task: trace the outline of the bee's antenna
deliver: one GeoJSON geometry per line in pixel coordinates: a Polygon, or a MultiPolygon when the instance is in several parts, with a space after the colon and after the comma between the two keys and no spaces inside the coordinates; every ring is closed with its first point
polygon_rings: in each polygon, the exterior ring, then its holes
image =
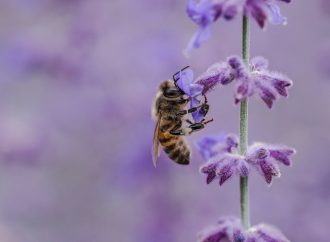
{"type": "Polygon", "coordinates": [[[204,126],[206,124],[214,121],[213,118],[204,122],[203,121],[204,126]]]}
{"type": "Polygon", "coordinates": [[[174,82],[176,83],[179,78],[176,78],[177,75],[181,72],[190,67],[191,66],[187,66],[185,67],[179,71],[174,74],[173,77],[174,82]]]}
{"type": "Polygon", "coordinates": [[[204,99],[204,103],[207,104],[208,102],[208,100],[205,94],[203,94],[204,99]]]}

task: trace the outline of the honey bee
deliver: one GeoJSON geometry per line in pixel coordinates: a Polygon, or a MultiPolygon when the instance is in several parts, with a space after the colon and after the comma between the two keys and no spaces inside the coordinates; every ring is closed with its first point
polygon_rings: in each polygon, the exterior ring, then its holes
{"type": "MultiPolygon", "coordinates": [[[[179,72],[173,75],[173,80],[166,80],[161,83],[152,108],[152,115],[156,122],[155,130],[154,131],[152,157],[154,166],[156,167],[160,149],[159,143],[168,157],[177,163],[183,165],[188,165],[190,161],[190,149],[183,136],[189,135],[193,132],[203,129],[205,125],[213,120],[213,119],[206,121],[204,119],[200,122],[194,123],[187,119],[184,119],[185,115],[191,113],[198,111],[204,118],[209,110],[209,106],[205,95],[204,97],[204,101],[200,106],[191,108],[186,110],[185,108],[190,99],[176,84],[176,76],[179,72]],[[183,121],[185,121],[189,124],[188,127],[182,127],[183,121]]],[[[189,67],[185,67],[182,71],[189,67]]]]}

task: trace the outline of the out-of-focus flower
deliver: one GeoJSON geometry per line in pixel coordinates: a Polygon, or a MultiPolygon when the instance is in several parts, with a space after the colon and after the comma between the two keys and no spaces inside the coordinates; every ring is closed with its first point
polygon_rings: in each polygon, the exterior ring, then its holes
{"type": "Polygon", "coordinates": [[[272,145],[261,143],[256,143],[249,147],[244,155],[239,155],[237,150],[238,144],[238,138],[233,135],[223,136],[215,136],[205,137],[197,142],[197,146],[202,155],[207,161],[200,169],[201,173],[206,175],[206,183],[209,184],[215,179],[219,179],[219,186],[223,185],[226,181],[234,175],[242,176],[244,177],[249,175],[251,165],[265,178],[266,183],[271,184],[273,177],[280,177],[280,172],[278,163],[281,163],[287,166],[291,166],[291,161],[289,157],[295,153],[294,149],[281,145],[272,145]]]}
{"type": "Polygon", "coordinates": [[[271,71],[268,70],[268,61],[262,57],[255,57],[251,59],[249,68],[246,67],[241,57],[234,56],[228,58],[226,62],[218,63],[215,64],[196,80],[196,83],[202,84],[204,86],[203,91],[205,93],[213,89],[213,87],[219,83],[225,85],[233,81],[236,81],[236,86],[234,95],[236,104],[245,99],[255,94],[257,94],[264,101],[268,108],[272,108],[274,101],[278,100],[279,96],[288,97],[288,88],[292,86],[292,81],[284,75],[277,72],[271,71]]]}
{"type": "Polygon", "coordinates": [[[330,14],[330,1],[328,0],[321,0],[321,5],[322,9],[325,13],[330,14]]]}
{"type": "Polygon", "coordinates": [[[219,220],[216,225],[211,226],[205,229],[199,234],[198,238],[198,242],[219,242],[224,241],[240,242],[244,242],[245,240],[245,233],[242,225],[239,219],[234,217],[226,217],[219,219],[219,220]]]}
{"type": "Polygon", "coordinates": [[[265,224],[259,224],[252,227],[246,230],[245,231],[242,225],[240,219],[233,217],[225,217],[220,219],[216,224],[205,229],[199,234],[198,238],[198,242],[290,242],[278,229],[273,226],[265,224]]]}
{"type": "MultiPolygon", "coordinates": [[[[330,77],[330,51],[329,47],[325,48],[322,48],[322,52],[321,52],[319,57],[317,61],[317,66],[321,73],[324,77],[330,77]]],[[[330,5],[330,0],[329,2],[329,7],[330,5]]],[[[330,7],[329,10],[330,12],[330,7]]]]}
{"type": "MultiPolygon", "coordinates": [[[[199,106],[201,102],[200,100],[201,94],[202,96],[203,87],[202,85],[197,83],[193,83],[193,72],[192,70],[188,68],[179,72],[174,78],[177,80],[176,82],[178,86],[184,93],[190,97],[190,108],[194,108],[199,106]]],[[[204,117],[202,113],[201,114],[200,109],[196,109],[198,110],[192,113],[193,118],[196,122],[200,122],[204,117]]]]}
{"type": "Polygon", "coordinates": [[[23,44],[13,44],[6,49],[1,55],[0,62],[2,62],[15,72],[23,74],[28,73],[39,72],[44,73],[52,77],[60,79],[71,80],[75,80],[81,78],[85,69],[82,66],[84,61],[80,59],[79,65],[77,60],[79,56],[76,56],[72,53],[64,52],[60,52],[43,49],[38,46],[33,46],[25,43],[23,44]]]}
{"type": "Polygon", "coordinates": [[[277,2],[284,2],[288,3],[292,0],[201,0],[197,2],[196,0],[188,0],[187,7],[187,14],[194,23],[198,25],[198,30],[191,38],[184,52],[187,56],[193,48],[199,48],[210,36],[211,24],[221,18],[228,20],[233,19],[237,14],[242,13],[246,15],[249,15],[255,19],[260,27],[264,28],[267,21],[274,25],[285,24],[287,19],[281,15],[279,5],[278,7],[277,2]]]}
{"type": "Polygon", "coordinates": [[[202,0],[198,3],[194,0],[188,0],[188,2],[186,10],[188,15],[192,21],[198,25],[198,29],[196,33],[192,37],[183,53],[187,54],[188,56],[190,51],[194,48],[199,48],[203,42],[204,42],[208,39],[210,35],[210,31],[211,23],[215,21],[218,14],[214,4],[212,0],[202,0]]]}
{"type": "Polygon", "coordinates": [[[36,165],[38,164],[40,156],[43,150],[46,146],[46,135],[44,130],[40,124],[33,124],[33,122],[22,119],[24,118],[10,117],[2,117],[2,121],[0,123],[0,142],[1,146],[0,151],[0,159],[4,161],[7,164],[36,165]]]}
{"type": "Polygon", "coordinates": [[[198,149],[202,155],[204,159],[208,159],[212,157],[213,157],[219,153],[222,153],[227,152],[232,153],[234,149],[238,148],[238,139],[236,135],[232,135],[218,134],[220,135],[206,136],[202,138],[196,142],[196,145],[198,149]]]}

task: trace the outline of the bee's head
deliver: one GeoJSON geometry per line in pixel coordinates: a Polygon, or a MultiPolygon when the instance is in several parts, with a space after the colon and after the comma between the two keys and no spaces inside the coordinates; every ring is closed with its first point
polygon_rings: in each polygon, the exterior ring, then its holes
{"type": "Polygon", "coordinates": [[[178,87],[177,86],[173,80],[165,80],[160,86],[160,88],[163,94],[166,98],[173,99],[180,97],[185,93],[178,87]]]}

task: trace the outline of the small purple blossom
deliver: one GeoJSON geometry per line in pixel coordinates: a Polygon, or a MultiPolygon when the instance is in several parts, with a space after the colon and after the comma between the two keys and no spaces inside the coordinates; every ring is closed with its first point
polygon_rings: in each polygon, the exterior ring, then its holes
{"type": "Polygon", "coordinates": [[[288,157],[295,154],[295,150],[282,145],[271,145],[260,143],[256,143],[251,146],[248,149],[245,157],[247,162],[256,168],[259,173],[263,176],[268,184],[271,184],[273,177],[280,177],[279,163],[282,163],[283,165],[290,166],[292,161],[288,157]]]}
{"type": "Polygon", "coordinates": [[[215,178],[219,178],[219,185],[222,185],[234,175],[245,176],[249,176],[249,166],[242,156],[238,155],[236,151],[238,146],[238,138],[233,135],[228,135],[226,136],[222,135],[217,137],[215,136],[205,137],[197,142],[197,146],[203,156],[208,162],[200,168],[201,173],[208,175],[206,179],[207,184],[211,183],[215,178]]]}
{"type": "Polygon", "coordinates": [[[273,226],[265,224],[259,224],[248,229],[246,242],[289,242],[289,240],[282,234],[283,233],[273,226]]]}
{"type": "Polygon", "coordinates": [[[278,229],[273,226],[265,224],[259,224],[252,227],[247,230],[244,229],[241,223],[240,219],[233,217],[224,217],[218,220],[217,224],[208,227],[201,232],[198,237],[198,242],[290,242],[278,229]]]}
{"type": "Polygon", "coordinates": [[[252,16],[256,21],[261,28],[265,27],[267,21],[274,25],[285,25],[286,23],[286,18],[281,15],[280,9],[276,2],[282,2],[289,3],[292,1],[288,0],[247,0],[245,1],[244,10],[245,14],[252,16]]]}
{"type": "Polygon", "coordinates": [[[254,95],[258,95],[264,102],[268,108],[272,108],[274,101],[278,100],[280,96],[284,97],[288,97],[288,90],[292,85],[292,81],[284,75],[277,72],[271,71],[268,70],[268,61],[262,57],[255,57],[251,59],[249,69],[245,65],[241,57],[234,56],[228,58],[226,62],[218,63],[212,66],[195,81],[203,86],[203,94],[213,89],[218,84],[226,85],[234,81],[236,82],[234,95],[235,103],[236,104],[245,99],[254,95]]]}
{"type": "Polygon", "coordinates": [[[190,40],[184,52],[185,52],[188,56],[190,51],[194,48],[199,48],[203,42],[207,41],[210,35],[210,31],[211,23],[215,21],[217,13],[212,0],[201,0],[201,1],[197,3],[193,0],[189,0],[187,5],[187,9],[186,10],[188,15],[193,22],[198,25],[198,29],[197,31],[190,40]]]}
{"type": "MultiPolygon", "coordinates": [[[[179,72],[176,78],[178,78],[176,82],[178,86],[184,93],[190,97],[190,106],[191,108],[200,106],[200,96],[202,95],[203,87],[202,85],[197,83],[193,83],[193,71],[189,68],[179,72]]],[[[205,117],[200,113],[198,109],[197,111],[192,113],[192,118],[197,122],[199,122],[205,117]]]]}
{"type": "Polygon", "coordinates": [[[203,85],[203,94],[204,94],[214,89],[216,85],[220,84],[222,85],[226,85],[230,83],[234,80],[235,76],[233,75],[231,67],[225,62],[221,62],[223,63],[216,63],[207,69],[208,70],[196,79],[196,83],[203,85]]]}
{"type": "Polygon", "coordinates": [[[205,229],[199,234],[198,242],[222,242],[220,241],[244,242],[245,240],[245,233],[242,225],[239,219],[234,217],[225,217],[218,220],[217,224],[216,224],[205,229]]]}
{"type": "Polygon", "coordinates": [[[205,160],[206,160],[217,155],[217,154],[226,152],[233,153],[234,150],[237,149],[238,145],[238,137],[234,135],[230,134],[229,135],[225,135],[221,133],[222,134],[216,135],[212,135],[206,136],[197,141],[196,144],[197,149],[199,150],[205,160]]]}
{"type": "Polygon", "coordinates": [[[238,155],[238,138],[233,135],[221,135],[219,136],[206,136],[197,142],[197,147],[204,158],[207,162],[200,168],[201,173],[206,175],[206,183],[208,184],[217,179],[219,180],[219,186],[223,185],[228,180],[235,175],[244,177],[249,175],[251,166],[255,168],[264,178],[267,184],[271,184],[273,177],[280,177],[280,173],[279,164],[290,166],[292,163],[290,159],[291,155],[295,154],[295,150],[291,148],[281,145],[272,145],[261,143],[256,143],[249,147],[244,155],[238,155]]]}
{"type": "Polygon", "coordinates": [[[184,51],[184,53],[188,56],[192,49],[199,48],[210,36],[212,22],[213,23],[219,19],[232,20],[237,14],[241,13],[252,16],[261,28],[265,27],[267,21],[275,25],[286,24],[286,18],[281,15],[280,9],[277,3],[280,2],[290,3],[292,0],[216,0],[188,0],[186,11],[189,17],[198,27],[197,32],[193,35],[184,51]]]}

